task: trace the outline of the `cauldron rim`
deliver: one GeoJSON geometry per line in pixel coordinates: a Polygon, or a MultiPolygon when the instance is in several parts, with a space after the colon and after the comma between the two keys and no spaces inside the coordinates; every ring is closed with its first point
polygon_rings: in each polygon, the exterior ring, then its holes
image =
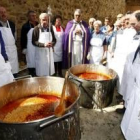
{"type": "MultiPolygon", "coordinates": [[[[52,115],[50,116],[39,119],[37,119],[32,121],[22,122],[13,122],[15,123],[8,122],[4,122],[0,120],[0,124],[18,125],[29,124],[38,123],[43,121],[44,122],[45,120],[45,123],[48,119],[48,121],[53,118],[53,119],[58,117],[54,115],[52,115]]],[[[1,88],[5,87],[9,85],[13,85],[11,84],[19,82],[21,81],[25,81],[33,79],[44,79],[49,78],[54,79],[52,78],[57,79],[58,79],[58,78],[63,80],[65,79],[61,77],[47,76],[43,76],[41,77],[33,77],[29,78],[21,79],[17,81],[14,81],[0,87],[1,88]]],[[[77,103],[80,97],[80,94],[79,94],[75,101],[69,106],[68,105],[67,111],[59,118],[63,117],[63,115],[64,115],[69,111],[71,110],[73,106],[77,103]]]]}
{"type": "MultiPolygon", "coordinates": [[[[116,71],[112,70],[114,69],[108,68],[102,65],[90,64],[80,64],[78,65],[73,66],[68,70],[70,75],[75,78],[82,82],[91,82],[89,81],[94,82],[104,82],[116,79],[117,78],[117,74],[116,71]],[[72,69],[73,69],[77,67],[80,67],[78,66],[92,67],[96,67],[94,66],[99,67],[100,67],[110,70],[114,73],[115,76],[110,79],[106,80],[100,80],[94,79],[96,80],[92,79],[88,79],[90,80],[80,78],[77,76],[75,75],[77,74],[81,74],[79,73],[74,74],[72,73],[72,69]]],[[[105,74],[104,72],[103,74],[105,74]]]]}

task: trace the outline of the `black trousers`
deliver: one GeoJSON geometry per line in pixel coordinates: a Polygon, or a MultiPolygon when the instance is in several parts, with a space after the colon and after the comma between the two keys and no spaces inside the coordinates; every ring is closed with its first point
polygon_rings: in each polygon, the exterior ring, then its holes
{"type": "Polygon", "coordinates": [[[58,76],[63,77],[62,72],[62,61],[58,62],[54,62],[55,70],[55,75],[58,76]]]}

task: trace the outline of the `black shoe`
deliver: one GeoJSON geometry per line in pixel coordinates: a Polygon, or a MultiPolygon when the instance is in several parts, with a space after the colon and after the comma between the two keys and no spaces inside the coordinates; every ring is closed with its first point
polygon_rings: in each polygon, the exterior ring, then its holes
{"type": "Polygon", "coordinates": [[[122,109],[116,109],[116,112],[119,114],[124,114],[126,109],[124,106],[122,109]]]}

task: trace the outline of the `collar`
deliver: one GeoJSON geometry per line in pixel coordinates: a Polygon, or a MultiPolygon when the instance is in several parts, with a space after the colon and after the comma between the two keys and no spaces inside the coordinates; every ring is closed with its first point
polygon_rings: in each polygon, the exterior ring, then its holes
{"type": "Polygon", "coordinates": [[[135,40],[140,40],[140,32],[136,32],[138,33],[132,38],[135,40]]]}
{"type": "Polygon", "coordinates": [[[82,24],[82,20],[79,22],[75,21],[75,19],[73,20],[74,24],[82,24]]]}
{"type": "Polygon", "coordinates": [[[138,30],[137,35],[140,35],[140,31],[139,32],[138,30]]]}
{"type": "Polygon", "coordinates": [[[61,27],[59,26],[54,26],[56,27],[56,31],[59,32],[61,32],[61,27]]]}
{"type": "Polygon", "coordinates": [[[1,23],[3,27],[7,27],[7,20],[6,22],[0,21],[0,23],[1,23]]]}
{"type": "Polygon", "coordinates": [[[45,32],[45,31],[49,32],[49,27],[45,28],[41,26],[43,25],[39,24],[39,28],[41,29],[41,32],[45,32]]]}

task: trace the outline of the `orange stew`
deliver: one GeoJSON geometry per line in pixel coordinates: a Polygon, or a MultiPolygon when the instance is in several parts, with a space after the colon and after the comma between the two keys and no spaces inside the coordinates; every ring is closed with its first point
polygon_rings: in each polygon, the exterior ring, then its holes
{"type": "Polygon", "coordinates": [[[34,96],[33,96],[16,100],[16,101],[11,102],[7,104],[0,109],[0,120],[1,120],[5,122],[21,122],[32,121],[34,120],[43,118],[54,114],[54,110],[57,105],[58,105],[60,98],[56,96],[51,95],[39,94],[34,96]]]}
{"type": "Polygon", "coordinates": [[[110,80],[111,78],[111,76],[99,73],[85,73],[87,72],[76,75],[80,78],[87,80],[110,80]]]}

